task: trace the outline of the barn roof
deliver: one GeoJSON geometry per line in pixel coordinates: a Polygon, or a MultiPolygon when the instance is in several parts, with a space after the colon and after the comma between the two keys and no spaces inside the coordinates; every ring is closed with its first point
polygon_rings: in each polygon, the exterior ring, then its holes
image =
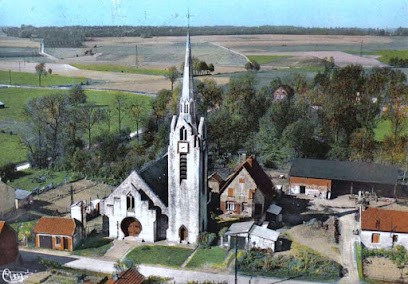
{"type": "Polygon", "coordinates": [[[76,225],[74,219],[69,218],[53,217],[48,217],[42,216],[37,222],[33,230],[34,233],[48,234],[55,235],[66,235],[73,236],[75,231],[76,225]]]}
{"type": "Polygon", "coordinates": [[[361,212],[361,230],[378,231],[387,232],[404,233],[408,233],[408,212],[392,210],[387,210],[375,208],[369,208],[361,212]]]}
{"type": "Polygon", "coordinates": [[[254,157],[248,157],[245,162],[241,164],[233,174],[229,176],[227,180],[220,191],[220,195],[238,175],[241,171],[241,170],[245,168],[254,181],[258,188],[266,195],[273,194],[274,190],[273,184],[267,175],[254,157]]]}
{"type": "Polygon", "coordinates": [[[397,183],[399,172],[398,167],[372,163],[327,160],[307,159],[300,159],[300,158],[293,161],[289,174],[292,177],[298,177],[313,178],[335,180],[361,182],[384,184],[393,185],[397,183]]]}
{"type": "Polygon", "coordinates": [[[156,194],[167,207],[168,203],[168,155],[166,154],[161,158],[149,164],[145,167],[139,173],[141,177],[155,194],[156,194]]]}

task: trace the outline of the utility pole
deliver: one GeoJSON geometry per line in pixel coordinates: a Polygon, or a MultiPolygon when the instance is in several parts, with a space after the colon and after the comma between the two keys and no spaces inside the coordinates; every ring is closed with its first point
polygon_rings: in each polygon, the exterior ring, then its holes
{"type": "Polygon", "coordinates": [[[138,69],[138,48],[136,44],[135,49],[135,61],[136,69],[138,69]]]}
{"type": "Polygon", "coordinates": [[[360,50],[360,57],[362,57],[362,56],[363,50],[362,52],[363,46],[363,41],[361,41],[360,50]]]}
{"type": "Polygon", "coordinates": [[[237,257],[237,251],[238,253],[237,246],[237,235],[235,235],[235,284],[239,283],[238,282],[237,273],[238,268],[237,257]]]}

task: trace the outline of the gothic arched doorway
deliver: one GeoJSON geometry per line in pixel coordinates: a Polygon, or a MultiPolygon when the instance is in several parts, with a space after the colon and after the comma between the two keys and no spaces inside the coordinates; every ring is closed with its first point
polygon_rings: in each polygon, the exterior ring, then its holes
{"type": "Polygon", "coordinates": [[[179,234],[180,242],[188,240],[187,239],[188,235],[188,231],[184,225],[182,226],[181,226],[179,230],[179,234]]]}
{"type": "Polygon", "coordinates": [[[142,226],[140,222],[135,218],[131,217],[126,217],[121,223],[121,229],[125,236],[125,237],[130,236],[131,236],[135,237],[139,235],[142,229],[142,226]]]}

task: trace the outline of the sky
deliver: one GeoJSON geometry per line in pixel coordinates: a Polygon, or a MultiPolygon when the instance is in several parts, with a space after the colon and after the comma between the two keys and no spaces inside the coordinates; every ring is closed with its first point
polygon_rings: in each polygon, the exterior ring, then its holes
{"type": "Polygon", "coordinates": [[[91,25],[142,25],[165,26],[187,26],[187,10],[191,13],[190,26],[234,25],[239,26],[283,25],[310,27],[349,27],[372,28],[387,28],[408,27],[408,0],[166,0],[24,0],[0,0],[0,26],[18,26],[23,25],[48,26],[91,25]]]}

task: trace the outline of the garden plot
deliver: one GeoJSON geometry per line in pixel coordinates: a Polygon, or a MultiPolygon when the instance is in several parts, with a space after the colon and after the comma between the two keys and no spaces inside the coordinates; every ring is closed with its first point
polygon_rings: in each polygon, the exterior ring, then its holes
{"type": "Polygon", "coordinates": [[[71,199],[70,190],[72,185],[74,192],[74,201],[85,200],[100,199],[104,198],[109,195],[112,191],[112,187],[104,184],[99,183],[86,180],[81,180],[70,184],[66,184],[58,188],[50,190],[44,193],[35,196],[33,206],[32,204],[32,209],[44,212],[50,215],[59,214],[66,214],[70,212],[71,199]]]}

